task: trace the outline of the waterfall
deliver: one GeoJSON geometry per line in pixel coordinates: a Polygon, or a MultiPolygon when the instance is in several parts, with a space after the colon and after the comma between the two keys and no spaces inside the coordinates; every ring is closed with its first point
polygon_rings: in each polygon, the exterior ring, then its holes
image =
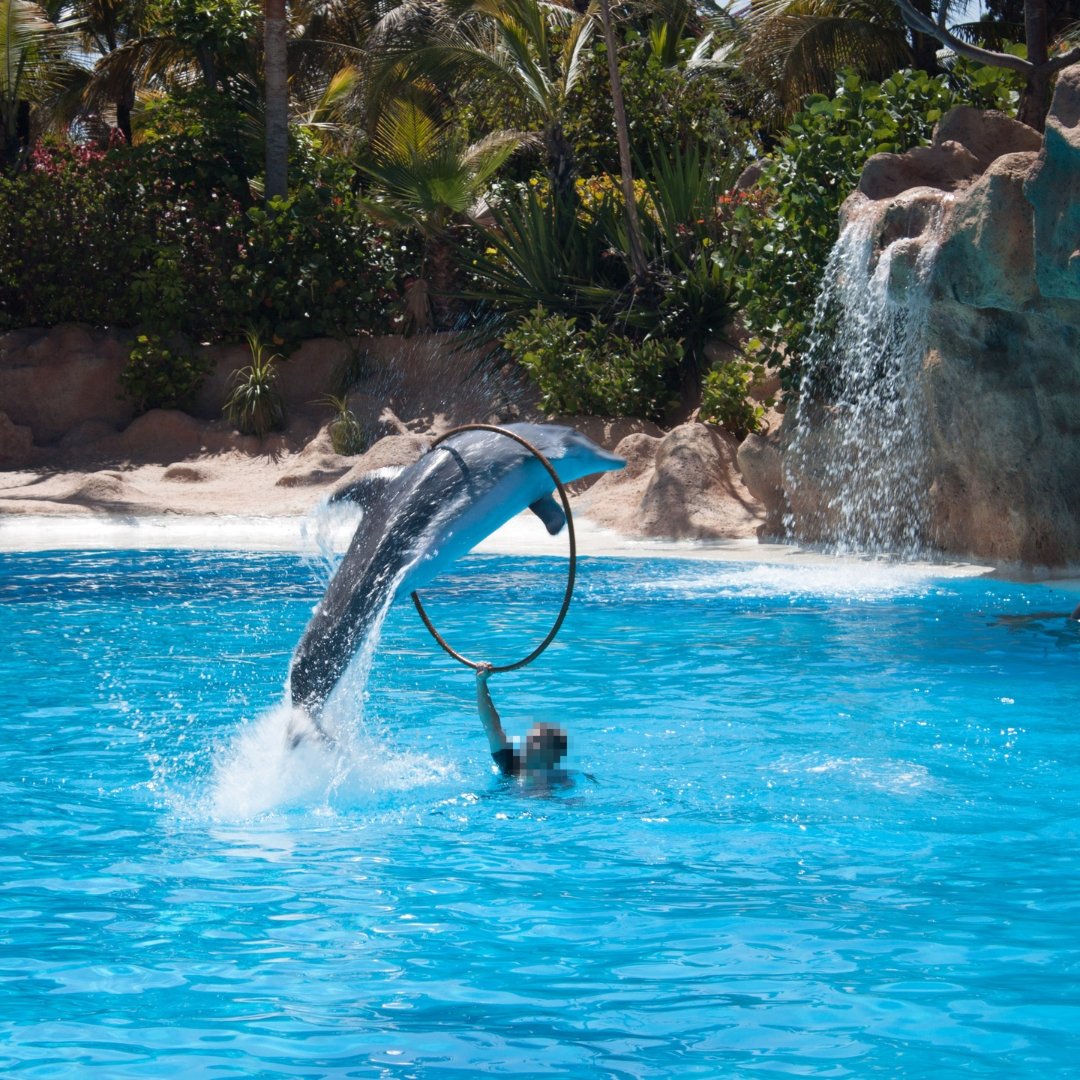
{"type": "Polygon", "coordinates": [[[793,428],[784,457],[784,483],[790,508],[784,524],[792,539],[823,543],[840,552],[887,553],[909,557],[925,553],[929,511],[927,421],[921,368],[927,347],[930,272],[939,244],[940,214],[930,215],[919,238],[903,237],[877,252],[874,244],[881,225],[877,214],[855,214],[845,225],[829,259],[817,302],[793,428]]]}

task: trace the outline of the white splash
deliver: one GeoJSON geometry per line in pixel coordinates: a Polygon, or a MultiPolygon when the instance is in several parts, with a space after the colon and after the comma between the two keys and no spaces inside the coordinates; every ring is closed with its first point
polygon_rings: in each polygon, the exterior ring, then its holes
{"type": "Polygon", "coordinates": [[[340,809],[378,805],[388,793],[412,790],[453,778],[451,767],[424,755],[398,752],[378,737],[359,730],[330,744],[311,737],[292,747],[292,738],[298,724],[310,723],[302,712],[283,702],[250,722],[242,725],[229,743],[216,754],[206,809],[208,817],[220,822],[246,821],[269,813],[300,809],[340,809]]]}
{"type": "Polygon", "coordinates": [[[337,808],[371,804],[386,794],[433,784],[452,776],[450,767],[426,756],[396,752],[389,743],[387,732],[365,718],[367,685],[385,618],[408,567],[403,567],[385,594],[383,605],[355,657],[325,703],[317,726],[305,711],[285,701],[239,729],[228,745],[215,756],[208,814],[217,821],[247,820],[270,812],[301,808],[337,808]]]}

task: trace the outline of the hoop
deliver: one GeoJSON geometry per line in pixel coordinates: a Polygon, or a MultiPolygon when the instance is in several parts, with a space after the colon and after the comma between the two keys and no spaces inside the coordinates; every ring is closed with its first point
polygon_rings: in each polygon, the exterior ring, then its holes
{"type": "MultiPolygon", "coordinates": [[[[492,666],[492,672],[507,672],[524,666],[532,662],[547,648],[558,632],[565,618],[571,601],[576,575],[576,539],[568,493],[548,459],[535,447],[525,439],[514,432],[496,425],[482,424],[466,424],[454,428],[440,435],[431,445],[432,450],[449,437],[462,432],[472,430],[490,431],[508,437],[521,445],[534,455],[550,475],[557,489],[565,516],[568,534],[569,558],[566,588],[558,614],[548,633],[536,648],[522,659],[510,664],[492,666]]],[[[423,623],[439,645],[452,657],[468,667],[479,670],[481,663],[470,659],[458,652],[445,640],[434,626],[423,607],[418,593],[414,591],[411,597],[423,623]]]]}

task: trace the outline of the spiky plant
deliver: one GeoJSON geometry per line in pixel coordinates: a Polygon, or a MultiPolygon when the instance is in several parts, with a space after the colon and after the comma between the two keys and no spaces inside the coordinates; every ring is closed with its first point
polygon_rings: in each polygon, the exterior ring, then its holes
{"type": "Polygon", "coordinates": [[[279,354],[268,353],[256,333],[250,331],[245,335],[251,356],[251,364],[234,372],[231,381],[233,388],[223,408],[226,417],[242,434],[263,437],[269,432],[283,428],[285,420],[284,402],[277,384],[276,362],[281,358],[279,354]]]}

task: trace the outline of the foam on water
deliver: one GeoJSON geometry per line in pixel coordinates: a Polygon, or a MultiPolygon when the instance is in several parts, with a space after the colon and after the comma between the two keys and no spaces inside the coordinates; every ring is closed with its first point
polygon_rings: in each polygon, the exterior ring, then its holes
{"type": "Polygon", "coordinates": [[[208,798],[201,809],[212,819],[223,823],[249,820],[269,813],[293,810],[342,810],[385,804],[386,793],[406,791],[434,784],[453,777],[453,767],[424,755],[399,752],[373,734],[354,732],[329,744],[316,737],[305,738],[294,748],[291,741],[298,726],[311,726],[306,714],[284,702],[241,727],[215,757],[208,798]]]}
{"type": "Polygon", "coordinates": [[[646,591],[682,592],[687,598],[716,596],[761,599],[772,599],[779,596],[838,600],[885,601],[901,596],[922,596],[941,587],[935,579],[941,572],[929,564],[898,563],[881,560],[850,560],[802,565],[758,563],[739,565],[718,565],[704,569],[700,575],[684,575],[673,581],[670,575],[636,582],[637,586],[646,591]]]}

